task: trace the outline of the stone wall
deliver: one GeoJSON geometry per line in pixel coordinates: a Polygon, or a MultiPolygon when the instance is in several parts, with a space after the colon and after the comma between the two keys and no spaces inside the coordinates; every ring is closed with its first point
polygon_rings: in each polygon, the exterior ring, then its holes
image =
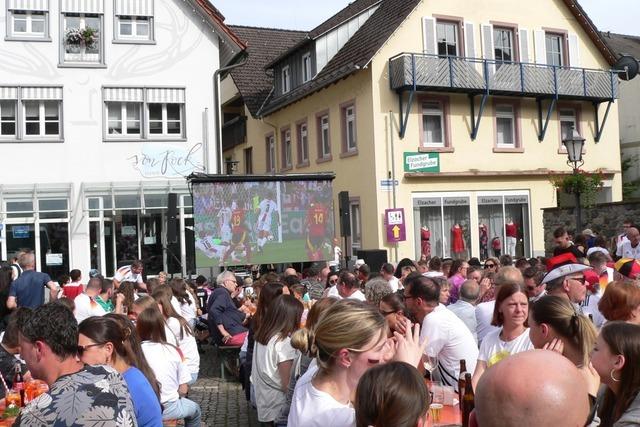
{"type": "MultiPolygon", "coordinates": [[[[640,225],[640,201],[634,202],[620,202],[599,204],[589,208],[582,208],[582,229],[577,232],[590,227],[595,233],[605,236],[608,242],[614,236],[622,232],[622,223],[628,219],[640,225]]],[[[574,208],[544,208],[543,218],[545,237],[545,251],[547,255],[551,254],[553,247],[553,232],[558,226],[563,226],[571,232],[575,229],[575,212],[574,208]]]]}

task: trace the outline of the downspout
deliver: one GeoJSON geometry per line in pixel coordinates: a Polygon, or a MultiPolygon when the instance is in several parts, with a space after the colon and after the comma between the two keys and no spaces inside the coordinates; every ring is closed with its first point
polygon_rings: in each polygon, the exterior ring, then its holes
{"type": "MultiPolygon", "coordinates": [[[[221,115],[221,106],[219,96],[219,76],[223,73],[246,64],[249,55],[245,51],[241,62],[223,67],[215,71],[213,75],[214,99],[214,117],[216,128],[215,136],[216,146],[218,150],[217,163],[217,173],[222,175],[223,163],[222,134],[222,125],[220,121],[221,115]]],[[[207,169],[205,173],[209,173],[209,151],[207,146],[205,164],[207,169]]]]}

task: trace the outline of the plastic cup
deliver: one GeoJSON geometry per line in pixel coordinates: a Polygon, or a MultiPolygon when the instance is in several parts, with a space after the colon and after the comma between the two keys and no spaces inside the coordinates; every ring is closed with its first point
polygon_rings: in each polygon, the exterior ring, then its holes
{"type": "Polygon", "coordinates": [[[8,407],[12,405],[19,407],[21,406],[21,397],[19,392],[15,390],[12,389],[7,392],[5,396],[5,406],[8,407]]]}
{"type": "Polygon", "coordinates": [[[443,407],[443,405],[439,403],[434,403],[430,405],[429,412],[431,417],[432,423],[439,423],[441,419],[441,415],[443,407]]]}

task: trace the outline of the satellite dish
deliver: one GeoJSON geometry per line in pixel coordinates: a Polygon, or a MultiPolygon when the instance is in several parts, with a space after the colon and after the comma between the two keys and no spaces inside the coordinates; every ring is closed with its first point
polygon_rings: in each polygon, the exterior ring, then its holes
{"type": "Polygon", "coordinates": [[[616,62],[614,65],[614,70],[619,71],[618,74],[619,78],[623,80],[630,80],[634,78],[639,72],[640,66],[638,62],[634,57],[627,55],[622,55],[616,62]]]}

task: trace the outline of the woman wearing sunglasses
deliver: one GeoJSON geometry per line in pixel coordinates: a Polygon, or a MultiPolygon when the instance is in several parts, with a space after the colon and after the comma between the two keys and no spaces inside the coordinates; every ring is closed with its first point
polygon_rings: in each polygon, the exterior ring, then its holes
{"type": "Polygon", "coordinates": [[[114,314],[101,317],[89,317],[79,324],[78,353],[83,363],[90,365],[109,365],[122,375],[126,383],[130,393],[136,415],[138,426],[158,426],[162,424],[162,414],[159,397],[159,385],[142,352],[135,328],[125,316],[114,314]]]}

